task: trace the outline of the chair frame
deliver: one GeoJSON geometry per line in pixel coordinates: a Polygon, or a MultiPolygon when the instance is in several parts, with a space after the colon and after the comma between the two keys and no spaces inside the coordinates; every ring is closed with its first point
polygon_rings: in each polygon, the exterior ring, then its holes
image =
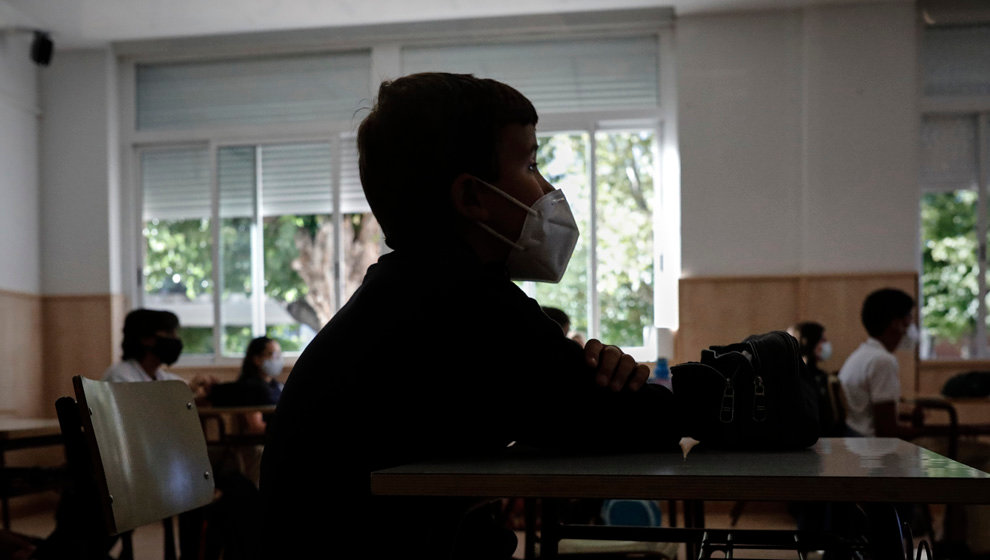
{"type": "MultiPolygon", "coordinates": [[[[113,542],[113,537],[120,535],[123,545],[121,558],[129,558],[133,556],[130,532],[143,519],[132,506],[123,508],[124,521],[118,520],[114,508],[114,500],[108,480],[108,474],[99,443],[98,426],[94,426],[94,405],[87,397],[87,384],[99,383],[75,375],[73,382],[76,399],[62,397],[55,402],[73,484],[79,498],[79,520],[85,526],[91,541],[87,546],[87,558],[106,558],[107,544],[113,542]]],[[[179,506],[171,501],[153,504],[148,515],[162,520],[165,536],[165,560],[176,559],[173,516],[211,502],[214,488],[213,473],[206,454],[206,443],[196,414],[193,396],[190,392],[188,401],[176,404],[192,412],[197,434],[202,436],[202,458],[191,456],[191,463],[200,463],[204,468],[203,481],[183,490],[179,506]]],[[[171,388],[165,391],[151,391],[151,384],[179,382],[153,382],[146,384],[151,397],[165,396],[175,400],[175,389],[171,388]]],[[[190,427],[179,424],[188,438],[190,427]]],[[[117,449],[122,457],[126,455],[126,449],[117,449]]],[[[193,451],[198,447],[193,440],[193,451]]],[[[157,403],[173,402],[161,400],[157,403]]],[[[156,390],[165,389],[159,385],[156,390]]],[[[144,394],[144,387],[139,388],[144,394]]]]}

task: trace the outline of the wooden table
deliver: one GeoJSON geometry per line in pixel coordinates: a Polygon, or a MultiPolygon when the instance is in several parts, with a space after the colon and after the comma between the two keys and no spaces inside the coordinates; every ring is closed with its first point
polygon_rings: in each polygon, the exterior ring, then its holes
{"type": "MultiPolygon", "coordinates": [[[[58,421],[54,419],[22,418],[0,417],[0,471],[6,468],[5,452],[12,450],[55,445],[60,445],[62,440],[58,421]]],[[[7,530],[10,526],[8,496],[7,488],[0,488],[0,516],[3,528],[7,530]]]]}
{"type": "MultiPolygon", "coordinates": [[[[372,493],[385,495],[509,497],[554,499],[575,498],[617,498],[702,501],[809,501],[854,502],[864,504],[927,503],[990,504],[990,475],[901,440],[890,438],[826,438],[807,450],[780,452],[725,452],[697,449],[684,458],[678,453],[561,456],[527,453],[472,459],[461,459],[409,465],[374,472],[371,476],[372,493]]],[[[560,527],[544,518],[543,557],[555,557],[558,538],[614,538],[626,540],[672,540],[671,536],[688,542],[700,538],[698,531],[660,529],[657,537],[616,527],[598,527],[589,532],[560,527]]],[[[884,533],[878,546],[894,546],[895,536],[884,533]]],[[[894,511],[891,506],[873,508],[879,517],[894,511]]],[[[899,529],[899,521],[883,519],[891,531],[899,529]]]]}

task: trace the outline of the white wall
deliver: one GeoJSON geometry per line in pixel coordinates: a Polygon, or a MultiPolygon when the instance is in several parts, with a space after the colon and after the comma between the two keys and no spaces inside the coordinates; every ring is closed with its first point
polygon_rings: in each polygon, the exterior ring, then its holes
{"type": "Polygon", "coordinates": [[[43,233],[42,284],[45,295],[119,293],[119,255],[117,235],[119,221],[117,151],[115,61],[108,49],[57,52],[50,67],[41,74],[41,97],[44,114],[41,130],[42,138],[41,163],[43,233]]]}
{"type": "MultiPolygon", "coordinates": [[[[901,2],[679,18],[677,23],[678,101],[682,190],[682,259],[685,276],[913,270],[917,268],[918,193],[915,152],[917,143],[916,38],[914,6],[901,2]]],[[[57,52],[52,67],[42,70],[42,104],[45,112],[42,134],[43,291],[47,294],[119,293],[118,237],[132,233],[118,230],[119,210],[115,154],[118,149],[113,60],[106,50],[57,52]]],[[[23,250],[36,258],[37,235],[33,247],[23,250]]],[[[10,212],[23,222],[23,212],[10,212]]]]}
{"type": "Polygon", "coordinates": [[[915,150],[917,145],[916,34],[914,7],[897,3],[680,18],[677,25],[679,124],[682,185],[682,256],[684,276],[700,276],[913,270],[918,268],[918,192],[915,150]]]}
{"type": "Polygon", "coordinates": [[[40,211],[38,191],[38,113],[36,68],[29,56],[31,38],[29,34],[0,34],[0,142],[0,290],[36,294],[41,292],[41,275],[40,262],[41,246],[40,211]]]}

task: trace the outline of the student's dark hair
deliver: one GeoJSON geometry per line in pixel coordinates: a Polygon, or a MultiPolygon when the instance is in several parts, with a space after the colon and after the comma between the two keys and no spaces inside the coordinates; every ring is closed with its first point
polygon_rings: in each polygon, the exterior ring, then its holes
{"type": "Polygon", "coordinates": [[[800,354],[809,360],[809,362],[816,361],[815,353],[815,349],[823,337],[825,329],[821,324],[811,321],[806,321],[795,324],[794,329],[799,344],[800,354]]]}
{"type": "Polygon", "coordinates": [[[135,359],[139,360],[144,357],[145,349],[141,343],[141,339],[154,335],[159,331],[170,331],[179,329],[179,319],[173,312],[140,308],[130,311],[125,318],[123,330],[123,339],[121,344],[122,352],[122,360],[135,359]]]}
{"type": "Polygon", "coordinates": [[[862,323],[871,337],[878,337],[883,333],[893,320],[900,319],[910,314],[915,305],[914,299],[902,290],[891,288],[883,288],[870,293],[864,301],[861,316],[862,323]]]}
{"type": "Polygon", "coordinates": [[[262,336],[252,339],[249,343],[245,352],[238,381],[242,381],[254,378],[260,378],[262,374],[258,366],[254,363],[253,358],[262,355],[265,351],[269,343],[273,342],[273,339],[266,336],[262,336]]]}
{"type": "Polygon", "coordinates": [[[553,307],[543,306],[542,310],[545,314],[563,328],[566,325],[570,325],[570,318],[563,310],[553,307]]]}
{"type": "Polygon", "coordinates": [[[448,188],[460,173],[469,173],[494,184],[498,179],[497,140],[502,129],[509,124],[536,125],[537,113],[528,99],[512,87],[494,80],[478,78],[468,74],[420,73],[381,83],[374,107],[359,127],[357,141],[361,182],[368,202],[385,235],[387,244],[394,249],[419,241],[442,240],[453,232],[454,212],[448,188]]]}

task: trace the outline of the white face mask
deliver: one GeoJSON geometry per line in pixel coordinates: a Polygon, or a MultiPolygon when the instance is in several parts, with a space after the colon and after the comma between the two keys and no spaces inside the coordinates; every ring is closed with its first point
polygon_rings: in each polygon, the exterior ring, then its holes
{"type": "Polygon", "coordinates": [[[920,336],[919,331],[916,325],[912,322],[909,326],[905,334],[901,339],[898,346],[898,349],[903,350],[913,350],[919,341],[920,336]]]}
{"type": "Polygon", "coordinates": [[[541,197],[529,207],[493,185],[479,179],[477,180],[491,188],[527,212],[526,217],[517,240],[513,241],[483,223],[475,222],[483,229],[511,246],[506,263],[510,276],[514,280],[527,280],[556,283],[562,278],[577,242],[579,232],[569,205],[562,191],[557,189],[541,197]]]}
{"type": "Polygon", "coordinates": [[[264,360],[261,366],[262,372],[271,377],[277,377],[282,373],[283,367],[283,361],[281,357],[276,358],[271,358],[264,360]]]}
{"type": "Polygon", "coordinates": [[[821,350],[818,356],[819,361],[823,361],[828,360],[832,354],[832,347],[830,341],[825,341],[821,343],[821,350]]]}

